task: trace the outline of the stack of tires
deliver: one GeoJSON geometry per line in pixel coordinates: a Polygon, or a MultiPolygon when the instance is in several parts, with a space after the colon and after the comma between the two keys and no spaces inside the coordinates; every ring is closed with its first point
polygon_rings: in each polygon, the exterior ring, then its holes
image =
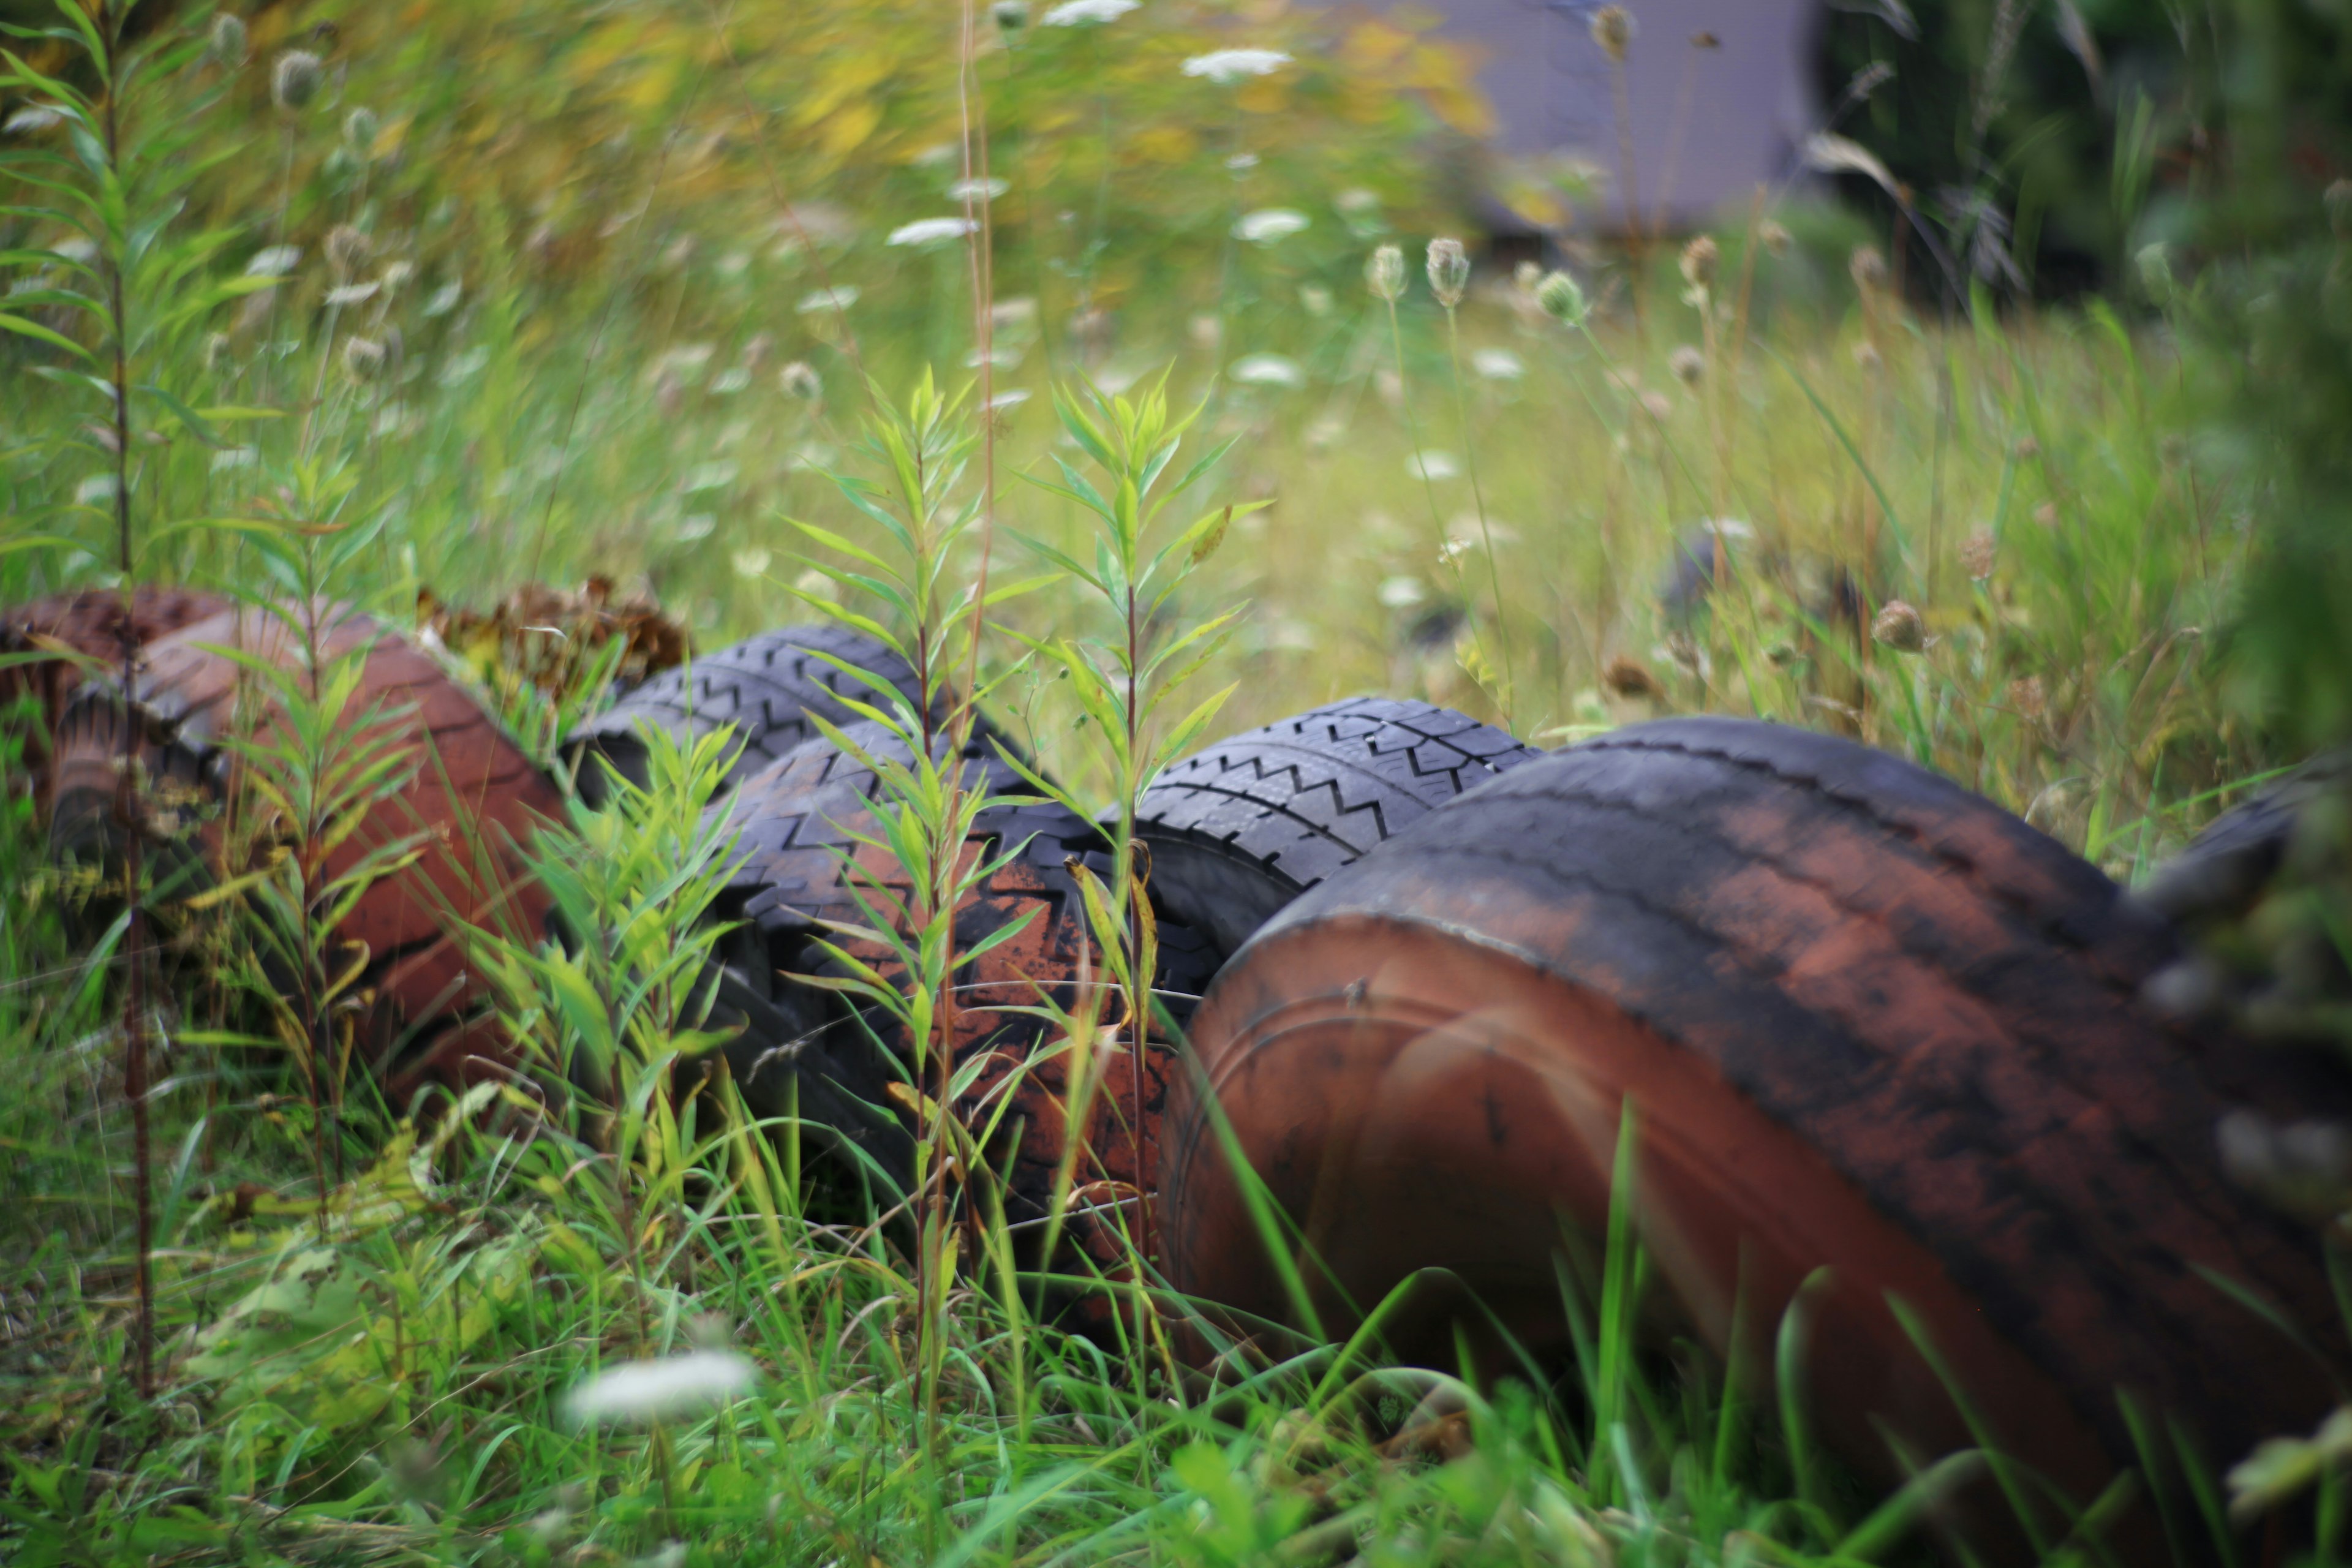
{"type": "MultiPolygon", "coordinates": [[[[966,787],[1011,799],[979,813],[970,838],[992,870],[955,912],[951,1095],[1006,1187],[1015,1233],[1041,1235],[1062,1191],[1068,1249],[1036,1265],[1114,1277],[1147,1258],[1181,1299],[1203,1358],[1238,1336],[1347,1332],[1378,1302],[1388,1351],[1426,1362],[1567,1351],[1559,1257],[1597,1246],[1620,1174],[1662,1286],[1647,1307],[1657,1334],[1694,1333],[1753,1369],[1792,1308],[1811,1328],[1805,1374],[1823,1433],[1856,1468],[1891,1483],[1925,1457],[1991,1441],[2085,1505],[2171,1421],[2224,1458],[2319,1419],[2335,1397],[2313,1359],[2347,1349],[2327,1273],[2311,1238],[2224,1179],[2213,1130],[2234,1109],[2294,1119],[2337,1090],[2143,1005],[2143,988],[2181,956],[2172,923],[2019,819],[1924,771],[1854,742],[1756,721],[1675,718],[1545,754],[1464,715],[1417,702],[1360,697],[1226,739],[1172,766],[1139,803],[1160,961],[1151,1025],[1109,1061],[1078,1062],[1063,1041],[1095,960],[1079,884],[1110,867],[1106,826],[1032,798],[1004,739],[981,724],[953,762],[966,787]],[[1278,1257],[1252,1214],[1255,1184],[1290,1216],[1278,1257]]],[[[916,1042],[839,983],[858,972],[903,978],[885,926],[905,922],[905,874],[870,842],[882,763],[908,759],[858,708],[914,678],[882,645],[843,629],[785,628],[640,686],[574,737],[570,761],[583,795],[645,773],[641,725],[687,737],[728,725],[739,748],[716,814],[734,847],[712,984],[729,1069],[753,1111],[820,1129],[849,1167],[896,1183],[911,1168],[916,1042]]],[[[427,856],[352,912],[375,967],[377,1060],[389,1074],[510,1070],[440,916],[544,918],[515,850],[561,795],[416,648],[355,616],[335,629],[436,762],[396,825],[450,823],[492,854],[427,856]]],[[[155,632],[131,690],[97,679],[56,699],[53,836],[68,853],[108,851],[126,733],[150,775],[218,795],[235,784],[217,731],[239,688],[235,659],[288,657],[249,617],[230,611],[155,632]]]]}

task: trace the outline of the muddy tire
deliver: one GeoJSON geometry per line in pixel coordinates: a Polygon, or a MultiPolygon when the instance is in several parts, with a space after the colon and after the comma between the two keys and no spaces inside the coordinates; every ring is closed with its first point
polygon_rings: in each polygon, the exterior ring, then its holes
{"type": "MultiPolygon", "coordinates": [[[[712,1015],[713,1027],[742,1026],[726,1057],[749,1107],[761,1117],[783,1114],[796,1078],[801,1116],[856,1144],[892,1177],[903,1181],[912,1146],[888,1086],[908,1078],[914,1050],[887,1014],[793,978],[845,973],[817,942],[832,922],[870,928],[906,888],[903,871],[852,835],[868,830],[877,778],[862,762],[821,739],[807,742],[712,807],[733,826],[740,864],[716,913],[743,923],[730,942],[712,1015]]],[[[990,858],[1021,846],[957,911],[956,942],[965,951],[1024,919],[1021,933],[968,963],[959,973],[954,1040],[958,1061],[986,1060],[958,1108],[968,1126],[984,1126],[1009,1097],[990,1161],[1000,1171],[1012,1163],[1006,1216],[1017,1224],[1044,1216],[1069,1121],[1067,1058],[1031,1060],[1051,1028],[1027,1013],[1042,991],[1062,1008],[1075,1007],[1087,931],[1075,863],[1103,876],[1110,865],[1106,845],[1092,825],[1055,804],[1000,805],[980,813],[970,840],[990,858]]],[[[1072,1225],[1074,1241],[1104,1268],[1117,1264],[1116,1227],[1146,1223],[1142,1202],[1156,1182],[1157,1134],[1173,1057],[1158,1039],[1136,1059],[1129,1051],[1108,1062],[1087,1119],[1076,1180],[1083,1202],[1101,1205],[1099,1220],[1072,1225]]],[[[1207,944],[1178,921],[1160,920],[1158,997],[1176,1018],[1186,1018],[1214,967],[1207,944]]],[[[1030,789],[983,737],[965,751],[965,786],[1009,796],[1030,789]]],[[[904,972],[887,948],[866,938],[830,938],[893,980],[904,972]]],[[[845,731],[867,751],[904,752],[877,725],[848,726],[845,731]]]]}
{"type": "MultiPolygon", "coordinates": [[[[1769,1336],[1814,1268],[1835,1269],[1810,1303],[1815,1417],[1853,1463],[1885,1479],[1895,1473],[1875,1422],[1927,1453],[1968,1444],[1953,1405],[1885,1302],[1905,1300],[2006,1445],[2084,1500],[2135,1455],[2116,1400],[2120,1386],[2201,1428],[2211,1455],[2240,1456],[2264,1434],[2308,1429],[2334,1402],[2329,1378],[2200,1272],[2241,1281],[2332,1352],[2343,1348],[2317,1244],[2223,1179],[2214,1123],[2231,1103],[2312,1104],[2322,1085],[2282,1082],[2243,1052],[2178,1034],[2138,1006],[2138,984],[2175,952],[2173,932],[2085,863],[2003,811],[1915,766],[1849,742],[1758,722],[1689,718],[1637,726],[1523,766],[1433,814],[1277,915],[1223,970],[1193,1025],[1202,1078],[1179,1084],[1164,1134],[1163,1261],[1178,1289],[1273,1319],[1288,1313],[1203,1110],[1213,1091],[1247,1154],[1330,1271],[1313,1278],[1327,1329],[1422,1268],[1445,1268],[1530,1344],[1560,1343],[1554,1267],[1559,1215],[1599,1235],[1624,1099],[1640,1117],[1637,1215],[1680,1324],[1727,1348],[1737,1321],[1752,1365],[1770,1365],[1769,1336]]],[[[1401,1352],[1450,1361],[1462,1300],[1433,1286],[1393,1330],[1401,1352]]]]}
{"type": "MultiPolygon", "coordinates": [[[[126,629],[122,595],[113,590],[94,589],[48,596],[0,611],[0,656],[25,656],[62,648],[120,673],[126,629]]],[[[31,696],[37,707],[22,756],[37,801],[47,808],[49,758],[54,735],[70,696],[91,668],[70,657],[31,659],[0,668],[0,722],[21,697],[31,696]]],[[[232,606],[228,595],[209,591],[145,584],[133,590],[127,629],[131,646],[140,648],[183,627],[224,613],[232,606]]]]}
{"type": "MultiPolygon", "coordinates": [[[[552,782],[533,767],[491,716],[414,644],[355,614],[336,619],[323,639],[329,656],[364,653],[362,685],[354,713],[383,710],[385,740],[414,762],[415,774],[403,791],[378,804],[327,865],[333,875],[379,846],[422,832],[429,835],[418,861],[373,885],[335,930],[340,940],[367,946],[363,990],[373,994],[358,1035],[357,1050],[396,1103],[429,1080],[455,1086],[515,1070],[510,1047],[487,1017],[489,993],[448,931],[450,918],[530,935],[546,928],[546,896],[524,876],[519,849],[541,822],[560,816],[563,804],[552,782]]],[[[265,687],[218,647],[290,665],[299,651],[276,616],[244,609],[196,623],[150,645],[127,704],[117,682],[86,681],[69,704],[58,733],[50,843],[62,862],[118,866],[126,843],[117,789],[127,725],[146,784],[147,830],[160,905],[226,873],[224,810],[237,792],[238,763],[222,740],[233,730],[266,742],[278,718],[265,687]]]]}
{"type": "Polygon", "coordinates": [[[1221,952],[1232,952],[1286,904],[1464,791],[1542,754],[1503,731],[1455,711],[1418,701],[1359,696],[1225,739],[1171,766],[1139,800],[1136,833],[1150,849],[1153,895],[1171,913],[1204,933],[1221,952]]]}
{"type": "Polygon", "coordinates": [[[598,756],[636,784],[646,783],[646,763],[638,728],[644,723],[684,740],[728,728],[740,746],[728,769],[730,786],[756,773],[816,733],[812,714],[841,726],[860,721],[844,698],[874,704],[880,697],[870,686],[827,661],[826,655],[880,678],[909,699],[916,695],[914,671],[877,638],[827,624],[785,627],[762,634],[657,675],[623,695],[612,707],[574,731],[566,748],[577,765],[576,788],[592,804],[601,803],[609,783],[598,756]]]}

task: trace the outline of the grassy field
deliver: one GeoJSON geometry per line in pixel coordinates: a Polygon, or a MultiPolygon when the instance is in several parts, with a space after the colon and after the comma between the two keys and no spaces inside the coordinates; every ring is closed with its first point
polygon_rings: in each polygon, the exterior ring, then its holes
{"type": "MultiPolygon", "coordinates": [[[[656,599],[708,650],[845,593],[803,521],[887,552],[827,471],[875,476],[870,425],[930,367],[958,392],[976,461],[949,500],[983,504],[939,553],[943,584],[1037,573],[1021,535],[1089,559],[1101,520],[1034,482],[1080,458],[1053,405],[1087,385],[1201,410],[1183,460],[1230,441],[1180,516],[1245,507],[1145,630],[1161,645],[1228,611],[1231,632],[1161,710],[1171,717],[1229,686],[1213,735],[1361,690],[1426,695],[1549,744],[1667,711],[1748,713],[1861,736],[1978,789],[2129,880],[2274,765],[2216,652],[2251,557],[2260,474],[2210,428],[2198,358],[2149,300],[1940,310],[1896,290],[1878,237],[1838,212],[1781,205],[1730,217],[1704,250],[1571,256],[1592,313],[1574,328],[1540,310],[1528,280],[1483,268],[1457,311],[1432,299],[1412,196],[1314,206],[1307,233],[1236,239],[1223,212],[1187,267],[1139,265],[1114,295],[1041,244],[1016,172],[980,362],[968,247],[881,243],[913,210],[857,212],[865,239],[805,246],[647,224],[557,276],[523,206],[472,193],[463,242],[436,237],[427,191],[370,198],[371,127],[301,131],[358,163],[293,202],[267,175],[292,120],[249,114],[241,165],[162,240],[128,264],[142,387],[126,454],[66,348],[20,332],[0,363],[5,598],[116,579],[114,488],[130,473],[136,574],[268,594],[299,583],[411,624],[419,593],[484,607],[518,585],[602,575],[656,599]],[[1411,284],[1394,313],[1362,281],[1376,245],[1403,246],[1411,284]]],[[[1580,1363],[1541,1392],[1381,1367],[1309,1346],[1204,1399],[1141,1317],[1105,1346],[1040,1325],[983,1223],[950,1278],[955,1237],[885,1222],[721,1103],[653,1093],[695,1020],[601,973],[631,1092],[605,1114],[541,1123],[513,1106],[416,1126],[355,1094],[315,1166],[320,1112],[278,1052],[214,1044],[274,1015],[255,963],[159,1008],[154,1260],[163,1392],[145,1402],[126,1385],[134,1281],[118,953],[73,940],[30,803],[10,793],[0,834],[0,1548],[14,1563],[1811,1563],[1918,1560],[1920,1510],[1957,1469],[1874,1503],[1846,1486],[1807,1440],[1801,1410],[1732,1395],[1701,1353],[1633,1347],[1630,1257],[1596,1271],[1580,1363]],[[601,1369],[688,1351],[665,1387],[616,1396],[601,1369]],[[582,1418],[583,1385],[619,1400],[621,1420],[582,1418]]],[[[994,710],[1088,805],[1137,782],[1030,637],[1112,646],[1128,628],[1067,577],[1003,604],[981,647],[994,710]]],[[[581,811],[555,849],[670,963],[693,957],[704,754],[606,816],[581,811]]],[[[74,290],[84,269],[57,225],[20,216],[11,265],[35,289],[74,290]]],[[[183,175],[151,172],[93,237],[100,280],[183,175]]],[[[36,293],[23,319],[94,346],[112,318],[36,293]]],[[[528,1036],[553,1037],[551,980],[525,973],[507,998],[528,1036]]],[[[556,739],[542,704],[475,671],[534,744],[556,739]]],[[[1301,184],[1255,193],[1246,164],[1223,176],[1232,217],[1277,209],[1301,184]]],[[[218,111],[173,86],[156,110],[218,111]]]]}

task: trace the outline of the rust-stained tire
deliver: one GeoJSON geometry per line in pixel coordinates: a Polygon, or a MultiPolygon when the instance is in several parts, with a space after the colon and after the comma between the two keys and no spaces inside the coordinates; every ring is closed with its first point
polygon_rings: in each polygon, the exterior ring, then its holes
{"type": "Polygon", "coordinates": [[[646,763],[639,727],[646,724],[683,740],[727,728],[740,747],[729,767],[727,782],[731,787],[768,766],[816,733],[812,714],[841,726],[860,721],[844,697],[874,706],[884,700],[874,688],[828,661],[826,655],[879,679],[911,701],[917,696],[914,671],[879,639],[835,624],[819,624],[772,630],[661,673],[626,692],[608,709],[574,731],[566,746],[578,766],[576,787],[591,804],[600,804],[609,783],[598,756],[639,786],[646,783],[646,763]]]}
{"type": "MultiPolygon", "coordinates": [[[[384,1074],[387,1091],[399,1101],[430,1079],[456,1086],[514,1068],[504,1037],[483,1019],[490,996],[448,930],[450,919],[530,934],[544,930],[549,902],[524,875],[518,850],[540,823],[561,815],[562,797],[484,710],[417,647],[361,615],[339,615],[325,631],[324,652],[337,658],[364,651],[362,684],[353,714],[382,713],[386,737],[416,764],[409,785],[374,808],[327,865],[334,875],[376,847],[421,832],[430,835],[417,861],[373,885],[335,929],[340,941],[364,943],[369,953],[362,988],[373,995],[356,1043],[366,1066],[384,1074]]],[[[236,731],[267,741],[278,719],[265,687],[223,648],[290,667],[300,651],[278,616],[248,608],[193,624],[148,646],[126,710],[118,682],[84,682],[59,727],[51,840],[58,855],[86,863],[115,859],[124,842],[116,797],[126,718],[137,726],[136,752],[149,781],[149,818],[168,829],[157,850],[206,879],[226,873],[223,805],[238,795],[238,765],[222,740],[236,731]]]]}
{"type": "Polygon", "coordinates": [[[1169,767],[1139,801],[1135,833],[1150,848],[1153,895],[1168,910],[1206,934],[1221,952],[1230,953],[1286,904],[1466,789],[1543,753],[1458,711],[1415,700],[1358,696],[1225,739],[1169,767]]]}
{"type": "MultiPolygon", "coordinates": [[[[124,601],[119,590],[90,589],[43,597],[0,611],[0,656],[24,656],[60,649],[101,662],[119,672],[124,649],[124,601]]],[[[49,756],[53,737],[69,698],[83,678],[86,668],[77,659],[62,656],[0,666],[0,716],[24,696],[31,695],[40,709],[23,756],[37,801],[47,806],[49,756]]],[[[132,647],[142,647],[180,628],[226,611],[232,601],[218,592],[142,584],[131,595],[128,627],[132,647]]]]}
{"type": "MultiPolygon", "coordinates": [[[[852,834],[870,831],[876,773],[822,738],[806,743],[714,805],[734,826],[740,864],[717,914],[745,922],[730,947],[713,1009],[713,1026],[743,1026],[727,1051],[730,1070],[756,1114],[780,1115],[797,1076],[801,1113],[862,1145],[886,1171],[903,1179],[910,1146],[887,1086],[907,1077],[912,1049],[890,1018],[790,977],[840,973],[814,942],[828,921],[870,927],[874,918],[852,895],[843,856],[849,854],[868,902],[880,910],[907,885],[903,870],[874,847],[854,844],[852,834]]],[[[1102,876],[1109,867],[1107,847],[1091,825],[1057,805],[1027,803],[983,810],[970,837],[977,854],[1023,847],[958,910],[955,941],[967,951],[1024,916],[1032,923],[960,971],[954,1041],[959,1061],[989,1058],[958,1107],[970,1125],[983,1123],[1009,1092],[1004,1141],[987,1152],[993,1169],[1012,1161],[1006,1213],[1016,1225],[1044,1216],[1065,1142],[1068,1059],[1060,1057],[1020,1070],[1049,1033],[1044,1021],[1017,1010],[1036,1005],[1040,988],[1064,1008],[1076,1005],[1086,930],[1073,860],[1102,876]]],[[[1108,1062],[1089,1112],[1076,1179],[1080,1200],[1149,1226],[1143,1201],[1156,1182],[1157,1131],[1173,1058],[1157,1040],[1140,1057],[1125,1050],[1108,1062]]],[[[1214,964],[1204,943],[1179,921],[1159,921],[1160,1001],[1185,1018],[1214,964]]],[[[966,748],[965,787],[1026,796],[1030,788],[982,737],[966,748]]],[[[1072,1237],[1101,1267],[1118,1266],[1117,1219],[1073,1224],[1072,1237]]],[[[859,723],[844,731],[871,754],[905,756],[903,746],[876,724],[859,723]]],[[[835,939],[888,977],[904,972],[887,948],[868,939],[835,939]]]]}
{"type": "MultiPolygon", "coordinates": [[[[1876,1422],[1927,1453],[1969,1442],[1948,1400],[1885,1303],[1906,1300],[2006,1446],[2084,1500],[2134,1454],[2116,1398],[2121,1386],[2189,1421],[2225,1463],[2267,1435],[2308,1429],[2336,1401],[2330,1376],[2202,1276],[2209,1269],[2246,1285],[2333,1353],[2344,1348],[2317,1244],[2224,1181],[2215,1121],[2225,1105],[2315,1091],[2275,1083],[2242,1052],[2176,1033],[2137,1005],[2137,985],[2176,951],[2172,931],[2090,867],[2005,812],[1906,763],[1849,742],[1759,722],[1686,718],[1633,727],[1528,764],[1462,797],[1287,908],[1224,968],[1193,1022],[1199,1068],[1171,1096],[1160,1210],[1164,1265],[1178,1289],[1273,1319],[1288,1314],[1204,1109],[1208,1085],[1247,1154],[1331,1272],[1307,1268],[1330,1328],[1420,1268],[1449,1268],[1531,1344],[1559,1344],[1553,1254],[1561,1216],[1598,1233],[1624,1097],[1639,1108],[1641,1225],[1684,1321],[1726,1347],[1739,1289],[1747,1331],[1768,1335],[1814,1267],[1836,1270],[1814,1310],[1810,1371],[1817,1418],[1851,1461],[1884,1479],[1893,1473],[1876,1422]]],[[[1393,1330],[1402,1353],[1452,1360],[1454,1300],[1433,1289],[1393,1330]]]]}

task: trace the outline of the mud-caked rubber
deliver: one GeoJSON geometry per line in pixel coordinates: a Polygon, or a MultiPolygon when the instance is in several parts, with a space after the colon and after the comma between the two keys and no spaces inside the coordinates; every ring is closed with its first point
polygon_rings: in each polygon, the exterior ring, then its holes
{"type": "Polygon", "coordinates": [[[772,764],[817,732],[813,716],[841,726],[861,720],[848,700],[881,707],[885,694],[830,659],[872,675],[911,701],[918,697],[913,669],[877,638],[838,625],[821,624],[782,627],[698,658],[643,682],[572,732],[566,748],[577,766],[576,787],[591,804],[601,804],[609,786],[605,763],[641,787],[646,781],[646,758],[639,727],[646,725],[685,742],[724,729],[738,747],[730,763],[726,781],[730,787],[772,764]]]}
{"type": "MultiPolygon", "coordinates": [[[[740,1030],[726,1051],[730,1071],[755,1115],[780,1116],[796,1091],[801,1117],[857,1144],[885,1171],[903,1180],[911,1147],[888,1085],[908,1078],[915,1047],[884,1010],[805,982],[851,972],[824,944],[830,943],[898,984],[905,969],[887,945],[859,932],[904,922],[908,879],[897,863],[868,843],[880,779],[863,760],[822,738],[807,742],[710,808],[731,826],[736,869],[715,913],[740,923],[723,957],[711,1025],[740,1030]]],[[[1062,805],[1042,800],[984,734],[964,748],[962,786],[1007,800],[979,812],[966,842],[993,868],[957,910],[956,946],[966,952],[1019,923],[1019,931],[958,970],[953,1041],[959,1062],[982,1064],[956,1106],[968,1128],[999,1127],[1004,1140],[988,1149],[992,1168],[1010,1170],[1007,1218],[1032,1226],[1044,1218],[1071,1121],[1069,1058],[1045,1051],[1058,1033],[1028,1008],[1078,1006],[1081,973],[1105,974],[1087,925],[1077,869],[1106,879],[1111,860],[1098,830],[1062,805]]],[[[1071,1238],[1103,1268],[1118,1266],[1117,1225],[1143,1228],[1156,1161],[1158,1124],[1173,1060],[1163,1030],[1139,1054],[1128,1046],[1106,1064],[1086,1117],[1076,1181],[1080,1206],[1098,1209],[1100,1218],[1071,1226],[1071,1238]]],[[[1179,921],[1159,919],[1155,997],[1172,1018],[1186,1019],[1214,966],[1207,943],[1179,921]]],[[[871,722],[844,727],[845,737],[867,754],[904,762],[904,744],[871,722]]]]}
{"type": "MultiPolygon", "coordinates": [[[[1899,1279],[1960,1338],[1990,1329],[1979,1365],[2007,1367],[2050,1396],[1973,1389],[2061,1468],[2088,1451],[2118,1467],[2135,1462],[2116,1390],[2190,1421],[2216,1454],[2242,1454],[2266,1434],[2309,1429],[2335,1400],[2319,1366],[2212,1281],[2234,1280],[2340,1360],[2344,1342],[2317,1241],[2224,1179],[2215,1122],[2233,1104],[2312,1107],[2332,1090],[2234,1044],[2184,1034],[2139,1005],[2139,985],[2179,952],[2174,931],[2089,865],[2007,812],[1897,758],[1844,740],[1755,721],[1683,718],[1632,727],[1525,765],[1438,810],[1281,911],[1220,973],[1193,1032],[1202,1071],[1257,1167],[1336,1256],[1381,1258],[1344,1284],[1369,1303],[1412,1267],[1454,1266],[1516,1206],[1537,1247],[1553,1216],[1605,1203],[1617,1100],[1644,1076],[1643,1158],[1664,1162],[1659,1186],[1709,1194],[1654,1237],[1694,1318],[1727,1312],[1751,1244],[1784,1263],[1787,1289],[1835,1253],[1858,1280],[1899,1279]],[[1760,1191],[1745,1161],[1785,1184],[1760,1191]]],[[[1162,1236],[1174,1283],[1281,1316],[1280,1299],[1257,1266],[1234,1263],[1256,1247],[1211,1136],[1203,1096],[1183,1087],[1171,1106],[1162,1236]]],[[[1831,1368],[1909,1364],[1882,1292],[1814,1347],[1831,1368]]],[[[1745,1309],[1772,1324],[1781,1304],[1748,1273],[1745,1309]]],[[[1853,1415],[1896,1379],[1848,1381],[1853,1415]]],[[[1869,1426],[1847,1424],[1850,1443],[1875,1447],[1869,1426]]]]}
{"type": "Polygon", "coordinates": [[[1199,930],[1223,952],[1230,952],[1285,905],[1464,791],[1542,754],[1503,731],[1453,710],[1416,700],[1358,696],[1225,739],[1170,766],[1139,800],[1135,832],[1149,848],[1153,895],[1172,915],[1199,930]]]}

